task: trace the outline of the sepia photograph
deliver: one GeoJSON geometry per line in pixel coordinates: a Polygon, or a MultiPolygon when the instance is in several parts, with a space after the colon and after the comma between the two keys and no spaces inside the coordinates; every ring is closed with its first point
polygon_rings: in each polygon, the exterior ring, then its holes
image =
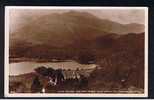
{"type": "Polygon", "coordinates": [[[147,97],[148,95],[148,7],[72,7],[40,6],[6,6],[5,9],[5,78],[5,96],[8,97],[147,97]]]}

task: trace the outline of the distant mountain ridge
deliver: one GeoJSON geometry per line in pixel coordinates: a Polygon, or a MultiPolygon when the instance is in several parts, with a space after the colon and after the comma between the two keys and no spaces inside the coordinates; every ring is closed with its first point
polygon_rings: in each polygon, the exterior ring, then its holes
{"type": "Polygon", "coordinates": [[[23,41],[30,42],[34,44],[47,44],[50,42],[53,46],[57,46],[62,47],[65,45],[71,45],[76,42],[82,40],[90,40],[109,33],[123,34],[132,33],[139,33],[144,32],[144,26],[140,24],[134,24],[136,23],[124,25],[114,22],[107,20],[100,19],[95,16],[91,14],[86,12],[81,12],[72,11],[68,12],[60,14],[50,14],[31,21],[26,25],[22,28],[17,31],[15,32],[17,33],[10,34],[10,45],[13,45],[15,41],[23,41]]]}
{"type": "MultiPolygon", "coordinates": [[[[118,40],[119,42],[120,37],[124,37],[129,38],[128,32],[129,33],[135,34],[129,39],[140,36],[137,33],[144,31],[144,29],[143,25],[132,23],[134,24],[127,24],[125,25],[114,22],[107,20],[102,20],[91,14],[83,12],[70,11],[70,12],[63,13],[61,14],[57,14],[57,13],[44,16],[41,17],[30,22],[21,29],[16,32],[17,33],[10,34],[10,57],[16,57],[45,58],[52,58],[52,57],[61,59],[65,59],[69,58],[76,59],[76,58],[80,59],[80,55],[87,56],[87,59],[89,55],[95,57],[93,56],[98,55],[92,52],[96,52],[95,49],[98,51],[106,50],[108,48],[112,49],[118,45],[120,44],[115,44],[118,40]]],[[[117,47],[121,49],[122,46],[117,47]]],[[[136,40],[134,41],[138,41],[140,40],[136,40]]]]}

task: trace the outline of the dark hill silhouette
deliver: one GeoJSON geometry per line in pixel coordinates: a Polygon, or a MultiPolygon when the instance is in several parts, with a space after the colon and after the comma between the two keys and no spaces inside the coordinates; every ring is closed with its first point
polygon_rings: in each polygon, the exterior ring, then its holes
{"type": "Polygon", "coordinates": [[[34,45],[39,45],[43,44],[52,46],[53,47],[71,47],[75,45],[81,46],[79,45],[81,45],[85,42],[110,33],[122,34],[133,33],[137,33],[144,32],[144,26],[140,24],[134,24],[136,23],[131,24],[127,24],[125,25],[121,24],[108,20],[104,19],[100,19],[93,15],[85,12],[69,11],[71,12],[68,12],[60,14],[54,13],[56,14],[51,14],[43,16],[40,17],[34,20],[30,20],[24,27],[18,30],[14,33],[10,34],[10,46],[13,47],[17,44],[16,43],[22,42],[31,43],[34,45]]]}
{"type": "Polygon", "coordinates": [[[108,83],[111,83],[110,86],[108,87],[111,87],[111,84],[112,84],[114,88],[118,88],[120,84],[121,87],[122,85],[121,80],[123,79],[125,80],[125,84],[127,88],[130,86],[135,86],[139,88],[144,88],[144,33],[138,34],[128,33],[130,34],[124,35],[123,35],[115,39],[111,38],[112,36],[113,38],[113,34],[109,35],[106,36],[105,39],[103,37],[99,38],[99,42],[101,41],[106,41],[106,43],[104,43],[102,42],[102,46],[98,47],[101,48],[98,50],[96,55],[98,56],[97,62],[102,68],[101,70],[97,70],[93,72],[94,77],[93,75],[92,81],[90,85],[90,87],[95,87],[95,89],[100,88],[101,85],[103,87],[104,82],[109,81],[108,83]],[[111,41],[113,41],[108,43],[109,39],[111,41]],[[96,80],[96,84],[95,82],[96,80]]]}

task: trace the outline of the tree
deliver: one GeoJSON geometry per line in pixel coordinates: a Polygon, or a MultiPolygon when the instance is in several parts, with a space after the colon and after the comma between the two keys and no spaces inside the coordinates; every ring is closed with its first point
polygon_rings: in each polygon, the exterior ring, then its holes
{"type": "Polygon", "coordinates": [[[41,92],[43,86],[40,82],[38,76],[36,76],[33,81],[32,85],[31,86],[31,92],[34,93],[41,92]]]}
{"type": "Polygon", "coordinates": [[[54,73],[55,75],[55,70],[52,68],[48,68],[47,70],[49,78],[50,77],[54,77],[55,76],[54,73]]]}
{"type": "Polygon", "coordinates": [[[85,75],[80,75],[80,81],[79,88],[82,89],[86,89],[88,85],[88,81],[87,77],[83,76],[85,75]]]}
{"type": "Polygon", "coordinates": [[[42,66],[40,67],[39,67],[35,69],[34,70],[38,73],[44,76],[48,76],[48,71],[46,67],[42,66]]]}
{"type": "Polygon", "coordinates": [[[64,76],[62,72],[62,69],[57,69],[56,72],[57,80],[57,84],[59,84],[64,80],[64,76]]]}

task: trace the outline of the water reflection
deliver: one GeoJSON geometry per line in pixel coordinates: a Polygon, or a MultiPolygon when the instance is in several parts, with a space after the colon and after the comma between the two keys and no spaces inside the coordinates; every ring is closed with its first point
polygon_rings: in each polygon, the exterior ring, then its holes
{"type": "Polygon", "coordinates": [[[80,69],[92,69],[96,67],[96,65],[94,64],[82,64],[78,63],[75,61],[68,61],[66,62],[46,62],[42,63],[36,62],[24,62],[10,63],[9,66],[9,75],[18,75],[27,73],[32,72],[33,72],[35,68],[42,66],[49,67],[56,69],[60,69],[58,68],[65,69],[76,70],[77,68],[80,69]]]}

